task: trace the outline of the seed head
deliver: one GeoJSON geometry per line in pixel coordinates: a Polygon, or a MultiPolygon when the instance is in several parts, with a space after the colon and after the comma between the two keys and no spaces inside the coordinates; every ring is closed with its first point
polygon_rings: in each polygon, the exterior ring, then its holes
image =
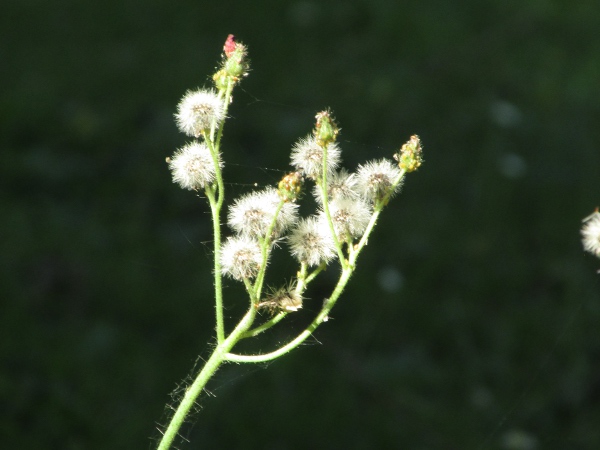
{"type": "Polygon", "coordinates": [[[291,253],[299,262],[304,262],[311,266],[317,266],[324,262],[327,263],[335,257],[336,253],[334,243],[328,225],[317,217],[310,217],[306,219],[301,219],[297,225],[290,233],[287,239],[291,253]]]}
{"type": "Polygon", "coordinates": [[[597,209],[593,214],[584,219],[584,224],[581,231],[584,250],[595,255],[595,256],[600,257],[600,213],[597,209]]]}
{"type": "Polygon", "coordinates": [[[356,186],[357,190],[364,198],[374,202],[381,200],[388,194],[392,195],[399,191],[401,185],[392,186],[400,174],[400,170],[389,161],[385,159],[377,161],[372,161],[360,166],[357,171],[357,181],[356,186]]]}
{"type": "MultiPolygon", "coordinates": [[[[198,190],[213,182],[215,177],[215,166],[209,149],[206,144],[194,141],[177,150],[174,155],[169,161],[169,167],[172,173],[173,182],[179,184],[182,188],[190,190],[198,190]]],[[[220,159],[218,164],[222,167],[220,159]]]]}
{"type": "MultiPolygon", "coordinates": [[[[366,202],[360,198],[353,199],[341,197],[329,203],[329,210],[333,224],[338,240],[344,241],[348,238],[357,238],[361,236],[369,223],[371,212],[370,206],[366,202]]],[[[318,216],[323,223],[327,224],[327,219],[324,211],[321,211],[318,216]]]]}
{"type": "MultiPolygon", "coordinates": [[[[232,229],[241,234],[246,234],[253,237],[265,237],[269,228],[272,223],[279,204],[281,200],[277,190],[271,187],[264,189],[264,190],[248,194],[236,200],[229,210],[228,219],[228,224],[232,229]]],[[[277,238],[290,226],[297,221],[297,211],[298,205],[290,202],[285,202],[279,212],[277,216],[274,228],[272,232],[272,238],[277,238]]]]}
{"type": "MultiPolygon", "coordinates": [[[[291,165],[295,167],[298,171],[307,177],[316,180],[321,177],[323,168],[323,148],[317,142],[315,136],[309,136],[298,141],[292,149],[291,156],[291,165]]],[[[339,147],[336,143],[330,143],[327,148],[327,169],[328,173],[332,172],[339,166],[341,159],[341,151],[339,147]]]]}
{"type": "Polygon", "coordinates": [[[221,250],[221,255],[222,273],[238,280],[248,279],[253,278],[257,275],[262,263],[262,257],[260,248],[257,241],[247,236],[238,236],[234,237],[229,237],[221,250]]]}
{"type": "MultiPolygon", "coordinates": [[[[330,173],[327,178],[327,189],[328,201],[343,197],[352,199],[356,198],[358,194],[355,189],[356,183],[356,175],[348,173],[344,168],[339,171],[330,173]]],[[[322,197],[321,188],[317,183],[313,189],[313,195],[318,203],[322,205],[322,197]]]]}
{"type": "Polygon", "coordinates": [[[214,121],[217,126],[225,119],[224,104],[213,89],[205,90],[188,91],[184,96],[178,105],[178,111],[175,116],[179,129],[186,134],[197,138],[201,136],[202,132],[210,130],[214,121]]]}

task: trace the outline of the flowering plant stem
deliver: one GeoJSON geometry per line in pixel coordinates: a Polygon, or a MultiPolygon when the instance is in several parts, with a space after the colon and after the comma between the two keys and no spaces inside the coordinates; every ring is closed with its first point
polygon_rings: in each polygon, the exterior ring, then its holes
{"type": "Polygon", "coordinates": [[[372,162],[360,167],[356,175],[343,171],[335,172],[341,153],[335,141],[339,130],[328,110],[318,113],[313,135],[299,142],[292,151],[292,163],[297,170],[284,176],[276,189],[268,188],[241,198],[229,208],[228,223],[236,234],[222,243],[221,220],[225,192],[220,149],[224,124],[234,87],[246,73],[246,48],[230,36],[225,43],[223,64],[213,77],[218,91],[204,90],[188,92],[179,105],[176,116],[180,129],[197,140],[177,151],[173,159],[168,159],[174,181],[187,189],[204,192],[211,209],[214,245],[214,288],[216,327],[216,344],[209,358],[185,392],[170,421],[158,446],[159,450],[169,450],[188,415],[210,379],[223,363],[261,363],[279,358],[299,346],[324,322],[344,291],[355,270],[358,257],[366,245],[381,212],[400,187],[406,173],[414,171],[422,163],[419,137],[413,136],[394,157],[399,167],[387,160],[372,162]],[[310,283],[336,258],[340,263],[340,275],[331,295],[324,300],[318,313],[304,330],[283,345],[268,353],[247,355],[233,353],[233,349],[240,340],[257,336],[282,322],[288,314],[301,308],[303,295],[310,283]],[[283,288],[263,294],[267,265],[275,244],[285,239],[289,243],[292,255],[298,260],[299,268],[293,281],[283,288]],[[244,283],[249,301],[247,312],[228,334],[224,323],[222,278],[224,274],[244,283]],[[320,209],[316,215],[303,219],[298,219],[297,204],[304,179],[313,180],[320,209]],[[271,316],[254,325],[261,308],[271,312],[271,316]]]}

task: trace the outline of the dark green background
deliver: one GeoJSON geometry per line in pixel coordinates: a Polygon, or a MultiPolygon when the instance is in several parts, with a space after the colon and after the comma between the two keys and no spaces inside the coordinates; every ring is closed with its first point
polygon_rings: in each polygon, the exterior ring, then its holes
{"type": "MultiPolygon", "coordinates": [[[[122,1],[7,1],[0,19],[0,228],[0,359],[0,440],[4,448],[116,449],[151,448],[174,400],[168,394],[187,383],[198,355],[207,356],[213,339],[209,215],[204,201],[172,184],[164,159],[185,142],[172,120],[176,105],[186,89],[207,85],[228,33],[234,33],[249,46],[253,70],[236,93],[223,144],[230,200],[255,184],[273,184],[288,167],[290,145],[310,130],[315,112],[329,106],[339,120],[346,167],[392,154],[412,133],[420,134],[425,146],[425,165],[408,177],[403,193],[390,204],[359,263],[359,270],[327,323],[307,345],[267,367],[227,366],[217,374],[192,423],[180,448],[302,449],[306,448],[491,449],[515,450],[600,448],[600,307],[597,258],[583,254],[579,238],[580,220],[600,204],[600,9],[596,0],[460,1],[431,0],[342,2],[122,1]],[[383,290],[382,275],[401,274],[400,290],[383,290]]],[[[310,319],[333,284],[337,268],[331,268],[309,293],[304,310],[255,346],[263,351],[293,335],[310,319]]],[[[228,325],[232,325],[246,304],[233,282],[226,283],[228,325]]],[[[278,257],[273,280],[291,276],[294,267],[278,257]]]]}

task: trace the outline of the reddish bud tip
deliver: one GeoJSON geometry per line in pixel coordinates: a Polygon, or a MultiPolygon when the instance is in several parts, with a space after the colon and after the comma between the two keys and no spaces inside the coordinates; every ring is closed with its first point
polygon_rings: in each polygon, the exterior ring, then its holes
{"type": "Polygon", "coordinates": [[[233,34],[229,34],[224,45],[223,49],[225,54],[227,58],[229,58],[235,50],[236,46],[235,37],[233,34]]]}

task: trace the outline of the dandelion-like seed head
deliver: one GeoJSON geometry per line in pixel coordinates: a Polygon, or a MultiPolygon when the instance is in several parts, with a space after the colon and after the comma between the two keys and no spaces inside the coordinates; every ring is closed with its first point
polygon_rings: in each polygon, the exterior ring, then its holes
{"type": "Polygon", "coordinates": [[[225,112],[223,103],[215,91],[211,89],[204,90],[188,91],[184,96],[178,105],[178,111],[175,116],[178,127],[183,133],[197,138],[201,136],[202,132],[210,130],[214,120],[217,126],[225,119],[225,112]]]}
{"type": "MultiPolygon", "coordinates": [[[[333,172],[327,176],[327,188],[328,202],[341,197],[353,199],[359,195],[358,194],[355,189],[356,183],[356,175],[349,173],[344,169],[339,170],[341,171],[333,172]]],[[[319,185],[315,185],[313,189],[313,195],[318,203],[322,205],[322,197],[321,188],[319,185]]]]}
{"type": "MultiPolygon", "coordinates": [[[[281,201],[278,191],[275,188],[269,187],[264,190],[248,194],[235,201],[229,210],[228,219],[229,226],[238,233],[245,234],[254,237],[265,237],[273,221],[278,206],[281,201]]],[[[280,236],[284,231],[297,221],[297,213],[298,205],[290,202],[285,202],[280,210],[275,222],[271,237],[276,238],[280,236]]]]}
{"type": "Polygon", "coordinates": [[[357,181],[356,186],[357,190],[364,198],[374,202],[379,201],[389,194],[393,195],[398,192],[400,188],[400,184],[393,186],[393,184],[400,174],[400,170],[389,161],[385,159],[377,161],[372,161],[360,166],[357,171],[357,181]]]}
{"type": "Polygon", "coordinates": [[[600,213],[597,209],[593,214],[584,219],[584,224],[581,231],[584,250],[595,255],[595,256],[600,257],[600,213]]]}
{"type": "MultiPolygon", "coordinates": [[[[321,177],[323,168],[323,148],[317,142],[316,138],[312,135],[300,140],[293,146],[291,154],[291,165],[295,167],[298,171],[307,177],[315,180],[321,177]]],[[[332,142],[327,147],[327,172],[333,172],[339,165],[341,161],[341,151],[339,147],[336,143],[332,142]]]]}
{"type": "MultiPolygon", "coordinates": [[[[347,198],[338,198],[329,203],[329,210],[333,224],[334,229],[337,236],[340,241],[344,241],[348,238],[357,238],[361,236],[365,230],[370,219],[371,211],[370,207],[365,201],[360,198],[353,199],[347,198]]],[[[319,212],[320,220],[327,224],[327,220],[324,211],[319,212]]]]}
{"type": "MultiPolygon", "coordinates": [[[[169,161],[169,167],[172,173],[173,182],[179,184],[182,188],[190,190],[197,190],[202,188],[214,181],[215,175],[215,166],[209,149],[206,144],[198,142],[191,142],[175,152],[174,156],[169,161]]],[[[221,167],[222,162],[218,161],[221,167]]]]}
{"type": "Polygon", "coordinates": [[[299,221],[296,227],[292,230],[287,238],[291,253],[299,262],[304,262],[311,266],[317,266],[324,262],[327,263],[333,259],[336,254],[334,242],[327,224],[317,217],[310,217],[299,221]]]}
{"type": "Polygon", "coordinates": [[[237,280],[249,279],[253,278],[257,275],[262,263],[262,256],[260,247],[257,241],[247,236],[235,236],[227,239],[221,250],[221,257],[222,273],[231,277],[237,280]]]}

